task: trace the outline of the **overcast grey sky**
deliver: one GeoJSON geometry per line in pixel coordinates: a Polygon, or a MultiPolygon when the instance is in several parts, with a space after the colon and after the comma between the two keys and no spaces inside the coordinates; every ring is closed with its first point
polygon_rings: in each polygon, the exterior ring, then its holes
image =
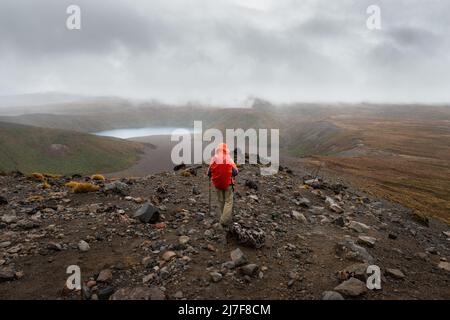
{"type": "Polygon", "coordinates": [[[279,102],[304,101],[355,102],[363,101],[384,102],[450,102],[450,32],[449,27],[450,1],[446,0],[301,0],[9,0],[0,0],[0,95],[53,91],[89,95],[112,95],[130,98],[149,99],[153,98],[172,103],[191,101],[220,104],[238,104],[251,95],[279,102]],[[366,28],[367,7],[372,4],[380,5],[382,12],[382,30],[372,32],[366,28]],[[66,8],[71,4],[80,5],[82,29],[78,31],[66,30],[66,8]]]}

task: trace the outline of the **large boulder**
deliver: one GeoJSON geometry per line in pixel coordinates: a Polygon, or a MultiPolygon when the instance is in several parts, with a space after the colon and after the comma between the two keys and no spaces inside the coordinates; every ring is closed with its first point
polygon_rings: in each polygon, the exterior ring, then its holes
{"type": "Polygon", "coordinates": [[[368,289],[367,288],[366,283],[363,282],[355,278],[350,278],[350,279],[342,283],[333,290],[347,297],[357,297],[362,295],[366,293],[368,289]]]}
{"type": "Polygon", "coordinates": [[[133,217],[138,219],[143,223],[149,223],[153,224],[159,221],[159,212],[158,208],[149,203],[146,203],[134,213],[133,217]]]}
{"type": "Polygon", "coordinates": [[[249,223],[245,223],[241,222],[241,223],[234,222],[231,227],[230,231],[230,235],[236,239],[239,244],[250,247],[254,248],[259,249],[263,247],[265,243],[265,232],[261,229],[255,226],[251,226],[249,223]]]}
{"type": "Polygon", "coordinates": [[[127,184],[120,181],[115,181],[104,185],[104,192],[106,193],[119,194],[117,195],[127,196],[129,192],[129,187],[127,184]]]}

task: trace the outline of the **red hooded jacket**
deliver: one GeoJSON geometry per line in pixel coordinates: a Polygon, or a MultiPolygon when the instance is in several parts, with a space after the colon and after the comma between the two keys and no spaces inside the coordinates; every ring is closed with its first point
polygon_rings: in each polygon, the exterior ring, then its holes
{"type": "Polygon", "coordinates": [[[229,186],[235,184],[233,179],[238,173],[238,169],[232,158],[230,156],[229,150],[227,145],[221,142],[216,149],[216,154],[212,157],[208,171],[208,176],[211,177],[213,183],[216,188],[222,190],[228,190],[229,186]]]}

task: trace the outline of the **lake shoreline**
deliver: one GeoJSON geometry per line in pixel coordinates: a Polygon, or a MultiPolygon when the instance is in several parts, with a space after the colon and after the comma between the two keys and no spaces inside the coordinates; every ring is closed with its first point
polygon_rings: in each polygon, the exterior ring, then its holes
{"type": "Polygon", "coordinates": [[[191,128],[187,128],[183,127],[179,128],[175,127],[159,127],[154,127],[132,128],[123,128],[119,129],[107,130],[96,132],[91,133],[98,136],[118,138],[121,139],[130,139],[143,138],[153,136],[170,136],[173,134],[183,134],[187,135],[189,134],[193,134],[196,132],[191,128]]]}

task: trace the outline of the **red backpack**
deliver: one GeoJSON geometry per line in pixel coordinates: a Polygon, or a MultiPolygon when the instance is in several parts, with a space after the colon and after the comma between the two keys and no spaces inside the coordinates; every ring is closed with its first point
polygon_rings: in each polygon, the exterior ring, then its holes
{"type": "Polygon", "coordinates": [[[233,177],[233,168],[237,172],[238,170],[235,163],[230,157],[228,147],[224,144],[220,144],[216,150],[216,154],[211,160],[210,166],[209,168],[211,176],[212,181],[214,185],[217,189],[223,190],[227,190],[230,185],[234,184],[233,177]]]}

